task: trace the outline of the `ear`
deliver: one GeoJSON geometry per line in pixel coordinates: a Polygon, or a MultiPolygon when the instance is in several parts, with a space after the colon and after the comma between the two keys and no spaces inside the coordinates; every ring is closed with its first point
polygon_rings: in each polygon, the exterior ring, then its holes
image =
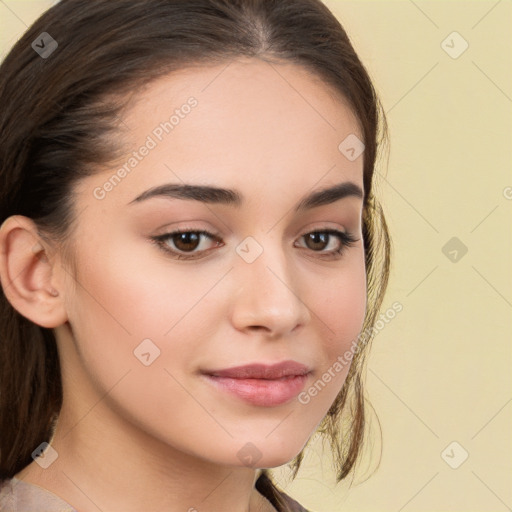
{"type": "Polygon", "coordinates": [[[59,260],[55,257],[55,262],[50,262],[50,245],[39,236],[35,223],[27,217],[16,215],[6,219],[0,227],[0,281],[6,298],[19,313],[36,324],[46,328],[53,328],[63,324],[67,321],[67,315],[64,307],[62,290],[58,290],[59,284],[54,286],[56,265],[59,260]]]}

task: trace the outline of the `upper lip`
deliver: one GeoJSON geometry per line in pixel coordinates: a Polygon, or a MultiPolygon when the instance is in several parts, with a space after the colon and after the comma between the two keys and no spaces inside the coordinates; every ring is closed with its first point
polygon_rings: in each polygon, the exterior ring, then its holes
{"type": "Polygon", "coordinates": [[[302,375],[309,373],[308,367],[295,361],[286,361],[270,365],[262,363],[257,363],[218,370],[210,370],[202,372],[208,375],[218,377],[222,377],[242,379],[278,379],[284,377],[302,375]]]}

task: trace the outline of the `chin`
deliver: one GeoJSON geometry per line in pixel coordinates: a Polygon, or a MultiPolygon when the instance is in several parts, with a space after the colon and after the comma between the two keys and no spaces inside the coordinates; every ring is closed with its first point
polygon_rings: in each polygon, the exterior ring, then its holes
{"type": "Polygon", "coordinates": [[[242,443],[240,447],[236,451],[235,465],[239,467],[244,466],[256,469],[273,468],[287,464],[297,456],[304,447],[307,439],[300,440],[294,439],[292,444],[289,439],[274,439],[274,443],[264,436],[260,439],[256,439],[242,443]]]}

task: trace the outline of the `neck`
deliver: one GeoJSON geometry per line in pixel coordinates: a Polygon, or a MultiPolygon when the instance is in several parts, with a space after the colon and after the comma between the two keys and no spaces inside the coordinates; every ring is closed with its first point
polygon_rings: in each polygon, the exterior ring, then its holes
{"type": "Polygon", "coordinates": [[[266,512],[275,510],[271,505],[253,486],[262,472],[246,467],[225,467],[202,460],[172,448],[142,432],[133,425],[116,425],[117,417],[112,414],[101,400],[89,413],[78,415],[67,414],[63,406],[51,445],[58,452],[58,457],[46,470],[33,463],[19,473],[16,477],[40,486],[52,492],[81,512],[96,512],[100,510],[135,512],[142,510],[165,510],[171,512],[203,512],[225,510],[236,512],[266,512]]]}

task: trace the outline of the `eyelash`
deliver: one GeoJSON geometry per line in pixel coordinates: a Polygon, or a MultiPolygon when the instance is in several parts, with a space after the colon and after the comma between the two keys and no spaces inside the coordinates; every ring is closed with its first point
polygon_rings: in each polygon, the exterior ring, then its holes
{"type": "MultiPolygon", "coordinates": [[[[221,241],[219,235],[203,230],[194,230],[178,230],[151,237],[151,241],[154,243],[169,256],[175,259],[182,260],[194,260],[201,259],[205,256],[183,254],[169,248],[166,242],[174,236],[181,234],[193,233],[203,235],[211,240],[221,241]]],[[[318,229],[300,236],[303,237],[312,234],[324,234],[333,235],[338,238],[341,243],[340,248],[323,254],[327,255],[329,259],[339,259],[348,247],[353,246],[359,239],[354,237],[350,233],[332,229],[318,229]]],[[[205,250],[195,254],[207,253],[210,250],[205,250]]],[[[322,255],[322,251],[314,251],[312,252],[320,252],[322,255]]],[[[320,256],[322,259],[326,256],[320,256]]]]}

